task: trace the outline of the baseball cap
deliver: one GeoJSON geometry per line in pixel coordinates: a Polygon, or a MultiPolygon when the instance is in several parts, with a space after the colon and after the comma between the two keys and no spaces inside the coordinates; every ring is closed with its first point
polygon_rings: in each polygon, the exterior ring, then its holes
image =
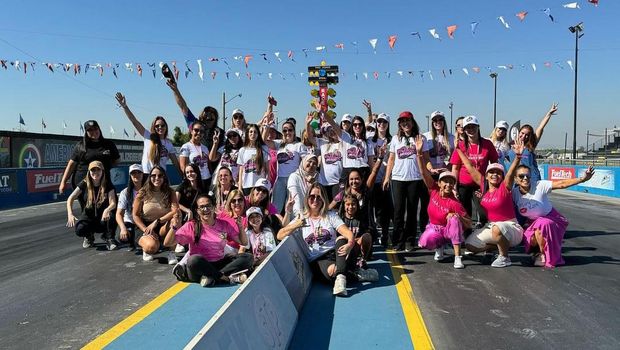
{"type": "Polygon", "coordinates": [[[509,129],[509,125],[508,122],[502,120],[498,122],[497,123],[495,126],[497,128],[503,128],[507,130],[509,129]]]}
{"type": "Polygon", "coordinates": [[[497,163],[491,163],[493,164],[489,164],[486,170],[486,172],[489,172],[491,170],[499,170],[503,173],[505,172],[504,168],[501,164],[497,163]]]}
{"type": "Polygon", "coordinates": [[[440,174],[438,179],[441,181],[443,179],[449,177],[455,180],[457,179],[451,171],[445,171],[440,174]]]}
{"type": "Polygon", "coordinates": [[[398,117],[398,120],[403,119],[413,119],[414,117],[414,115],[409,111],[404,111],[400,113],[398,117]]]}
{"type": "Polygon", "coordinates": [[[240,109],[234,109],[232,112],[231,116],[234,116],[236,114],[242,114],[240,115],[244,116],[244,112],[240,109]]]}
{"type": "Polygon", "coordinates": [[[388,124],[390,120],[390,116],[388,114],[384,113],[380,113],[377,117],[377,120],[382,119],[388,122],[388,124]]]}
{"type": "Polygon", "coordinates": [[[84,129],[85,131],[89,129],[89,128],[96,127],[100,129],[98,122],[94,120],[89,120],[84,123],[84,129]]]}
{"type": "Polygon", "coordinates": [[[246,217],[248,217],[248,219],[251,215],[256,214],[260,215],[262,218],[263,214],[260,208],[258,207],[250,207],[246,212],[246,217]]]}
{"type": "Polygon", "coordinates": [[[260,178],[255,183],[254,187],[262,187],[268,190],[269,192],[271,189],[271,184],[268,179],[260,178]]]}
{"type": "Polygon", "coordinates": [[[345,121],[351,122],[352,120],[352,115],[350,114],[344,114],[341,118],[341,123],[345,121]]]}
{"type": "Polygon", "coordinates": [[[333,127],[328,123],[326,122],[321,125],[321,134],[325,135],[329,130],[329,129],[333,127]]]}
{"type": "Polygon", "coordinates": [[[435,119],[437,117],[445,118],[444,114],[442,113],[444,112],[439,111],[435,111],[431,113],[431,120],[435,119]]]}
{"type": "Polygon", "coordinates": [[[103,163],[100,161],[91,161],[88,166],[88,170],[90,170],[94,168],[98,168],[102,170],[104,170],[105,169],[103,163]]]}
{"type": "Polygon", "coordinates": [[[377,128],[376,122],[370,122],[372,123],[368,123],[366,126],[366,128],[372,128],[376,130],[377,128]]]}
{"type": "Polygon", "coordinates": [[[129,168],[129,174],[130,174],[134,171],[138,171],[142,173],[143,173],[143,170],[141,165],[139,164],[132,164],[129,168]]]}
{"type": "Polygon", "coordinates": [[[230,128],[226,131],[226,135],[229,135],[231,133],[236,133],[240,138],[242,135],[242,131],[237,128],[230,128]]]}
{"type": "Polygon", "coordinates": [[[479,127],[479,123],[477,117],[473,115],[471,115],[466,117],[465,117],[463,121],[463,127],[465,127],[468,125],[478,125],[479,127]]]}
{"type": "Polygon", "coordinates": [[[278,129],[276,124],[275,123],[271,123],[267,125],[268,128],[273,129],[277,131],[277,129],[278,129]]]}

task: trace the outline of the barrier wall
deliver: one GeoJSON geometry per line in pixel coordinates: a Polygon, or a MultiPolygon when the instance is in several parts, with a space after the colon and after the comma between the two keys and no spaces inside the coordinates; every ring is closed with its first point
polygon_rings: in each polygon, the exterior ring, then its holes
{"type": "MultiPolygon", "coordinates": [[[[620,198],[620,168],[616,167],[596,167],[593,178],[582,184],[569,188],[568,190],[612,197],[620,198]]],[[[568,179],[583,176],[588,166],[554,165],[549,165],[546,164],[538,166],[543,179],[554,180],[568,179]]]]}
{"type": "Polygon", "coordinates": [[[233,295],[190,342],[184,349],[287,349],[297,324],[298,317],[311,287],[312,274],[303,248],[295,237],[291,236],[282,241],[264,262],[252,275],[233,295]]]}
{"type": "MultiPolygon", "coordinates": [[[[66,201],[72,189],[69,181],[64,194],[58,194],[58,188],[64,172],[65,167],[52,167],[50,168],[10,168],[0,169],[0,210],[48,203],[62,201],[66,201]]],[[[128,165],[122,165],[111,169],[111,174],[112,182],[118,192],[125,188],[128,182],[128,165]]],[[[171,165],[167,165],[167,171],[171,184],[178,184],[181,180],[177,170],[171,165]]]]}

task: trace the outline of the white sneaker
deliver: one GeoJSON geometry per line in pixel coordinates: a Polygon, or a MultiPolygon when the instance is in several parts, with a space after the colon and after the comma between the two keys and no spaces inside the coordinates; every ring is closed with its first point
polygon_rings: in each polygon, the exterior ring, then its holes
{"type": "Polygon", "coordinates": [[[93,246],[94,240],[93,238],[85,237],[83,239],[83,248],[89,248],[93,246]]]}
{"type": "Polygon", "coordinates": [[[355,272],[356,277],[357,277],[359,282],[375,282],[379,280],[379,275],[377,270],[369,268],[370,269],[365,269],[357,268],[355,272]]]}
{"type": "Polygon", "coordinates": [[[153,255],[147,253],[143,251],[143,261],[153,261],[154,258],[153,255]]]}
{"type": "Polygon", "coordinates": [[[442,247],[435,249],[435,253],[434,258],[435,261],[440,261],[444,259],[444,248],[442,247]]]}
{"type": "Polygon", "coordinates": [[[347,296],[346,282],[347,284],[346,276],[342,274],[337,274],[333,289],[333,295],[342,296],[347,296]]]}
{"type": "Polygon", "coordinates": [[[243,284],[247,279],[248,278],[246,272],[249,270],[246,269],[235,273],[228,276],[229,282],[231,285],[234,284],[243,284]]]}
{"type": "Polygon", "coordinates": [[[177,253],[184,253],[186,251],[184,246],[179,244],[177,244],[174,252],[177,253]]]}
{"type": "Polygon", "coordinates": [[[168,264],[171,265],[176,265],[178,262],[177,258],[174,252],[173,251],[169,251],[168,254],[168,264]]]}
{"type": "Polygon", "coordinates": [[[511,265],[511,261],[509,257],[500,255],[493,261],[494,262],[490,265],[493,267],[499,268],[503,268],[511,265]]]}
{"type": "Polygon", "coordinates": [[[537,254],[534,261],[534,266],[540,267],[544,267],[545,265],[545,258],[544,254],[537,254]]]}
{"type": "Polygon", "coordinates": [[[455,256],[454,259],[454,265],[453,265],[455,269],[463,269],[465,267],[463,263],[462,262],[462,257],[460,256],[455,256]]]}

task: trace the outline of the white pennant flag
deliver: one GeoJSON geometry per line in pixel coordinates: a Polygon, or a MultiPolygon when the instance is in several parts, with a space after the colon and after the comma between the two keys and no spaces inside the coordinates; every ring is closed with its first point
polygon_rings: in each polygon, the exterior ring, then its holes
{"type": "Polygon", "coordinates": [[[235,72],[235,76],[239,79],[240,79],[240,73],[239,72],[235,72]]]}
{"type": "Polygon", "coordinates": [[[509,68],[505,65],[500,65],[496,67],[498,68],[506,70],[509,68]]]}
{"type": "Polygon", "coordinates": [[[403,71],[397,71],[396,73],[401,77],[403,77],[403,71]]]}
{"type": "Polygon", "coordinates": [[[580,7],[578,3],[577,2],[573,2],[571,3],[564,4],[562,5],[564,8],[575,9],[580,9],[580,7]]]}
{"type": "Polygon", "coordinates": [[[510,27],[508,23],[509,22],[506,22],[504,18],[502,17],[504,16],[500,16],[496,19],[498,19],[506,29],[510,29],[510,27]]]}
{"type": "Polygon", "coordinates": [[[441,39],[438,33],[437,33],[435,28],[431,29],[430,28],[429,32],[432,37],[436,39],[441,40],[441,39]]]}
{"type": "Polygon", "coordinates": [[[318,50],[319,52],[325,50],[325,46],[319,46],[315,48],[317,52],[318,50]]]}
{"type": "Polygon", "coordinates": [[[282,61],[280,57],[280,52],[274,52],[274,54],[279,62],[283,62],[282,61]]]}
{"type": "Polygon", "coordinates": [[[566,62],[572,71],[573,69],[574,71],[572,60],[567,60],[566,62]]]}
{"type": "Polygon", "coordinates": [[[198,74],[201,81],[205,81],[203,80],[204,74],[202,64],[202,60],[200,59],[197,60],[198,68],[198,74]]]}
{"type": "Polygon", "coordinates": [[[133,70],[132,63],[125,63],[125,69],[131,72],[133,72],[133,70]]]}
{"type": "Polygon", "coordinates": [[[272,79],[272,73],[268,73],[268,78],[271,79],[272,79]]]}
{"type": "Polygon", "coordinates": [[[431,69],[430,71],[429,69],[428,73],[431,80],[434,80],[433,77],[431,69]]]}
{"type": "Polygon", "coordinates": [[[533,71],[536,72],[537,68],[536,69],[536,65],[537,64],[533,63],[531,65],[533,71]]]}
{"type": "Polygon", "coordinates": [[[368,79],[368,73],[367,72],[363,72],[363,75],[366,80],[368,79]]]}
{"type": "Polygon", "coordinates": [[[113,135],[115,134],[115,132],[112,126],[110,126],[110,134],[113,135]]]}
{"type": "Polygon", "coordinates": [[[467,68],[462,68],[462,69],[465,74],[465,75],[469,76],[469,72],[467,68]]]}
{"type": "Polygon", "coordinates": [[[378,39],[374,38],[376,39],[370,39],[369,42],[372,47],[375,54],[376,54],[376,46],[378,39]]]}

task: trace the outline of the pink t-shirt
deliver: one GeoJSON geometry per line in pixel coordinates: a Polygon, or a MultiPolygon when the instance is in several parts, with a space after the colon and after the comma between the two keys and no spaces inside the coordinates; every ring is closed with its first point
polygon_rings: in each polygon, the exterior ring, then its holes
{"type": "MultiPolygon", "coordinates": [[[[268,205],[267,210],[269,215],[274,215],[279,213],[279,212],[275,206],[270,202],[268,205]]],[[[245,204],[246,208],[253,206],[250,202],[249,197],[248,195],[245,199],[245,204]]]]}
{"type": "Polygon", "coordinates": [[[513,204],[511,191],[507,189],[504,182],[502,182],[499,187],[493,192],[485,192],[480,202],[481,206],[486,210],[488,219],[491,222],[495,222],[515,220],[516,219],[514,206],[513,204]]]}
{"type": "MultiPolygon", "coordinates": [[[[485,174],[488,164],[498,162],[498,155],[493,143],[489,140],[481,137],[479,145],[471,144],[466,149],[464,141],[460,140],[458,146],[458,147],[468,158],[472,164],[481,174],[485,174]]],[[[461,167],[458,176],[458,183],[464,185],[473,185],[474,181],[464,165],[463,166],[460,158],[458,152],[454,151],[450,159],[450,163],[454,165],[460,165],[461,167]]]]}
{"type": "Polygon", "coordinates": [[[436,225],[440,225],[444,226],[447,225],[447,220],[446,215],[449,213],[456,213],[461,216],[467,216],[466,210],[460,202],[452,196],[448,197],[442,197],[439,192],[439,188],[436,184],[429,190],[430,194],[430,199],[428,207],[429,223],[436,225]]]}
{"type": "Polygon", "coordinates": [[[278,150],[276,149],[270,149],[269,151],[270,157],[268,165],[269,165],[269,180],[271,184],[275,184],[278,174],[278,150]]]}
{"type": "MultiPolygon", "coordinates": [[[[235,219],[230,216],[227,212],[223,211],[218,214],[217,218],[227,222],[233,227],[237,227],[237,225],[235,219]]],[[[228,245],[236,249],[237,249],[241,246],[234,240],[236,239],[238,240],[239,233],[235,231],[235,233],[231,235],[228,236],[228,242],[227,240],[228,245]]],[[[242,219],[242,226],[244,230],[248,227],[247,218],[248,217],[243,216],[242,219]]]]}
{"type": "Polygon", "coordinates": [[[224,249],[227,243],[227,239],[238,233],[238,227],[232,226],[226,221],[216,218],[213,226],[203,226],[200,238],[198,243],[194,243],[194,222],[190,221],[186,223],[175,232],[175,237],[178,243],[184,245],[189,245],[189,255],[201,255],[208,261],[213,262],[218,261],[224,258],[224,249]]]}

